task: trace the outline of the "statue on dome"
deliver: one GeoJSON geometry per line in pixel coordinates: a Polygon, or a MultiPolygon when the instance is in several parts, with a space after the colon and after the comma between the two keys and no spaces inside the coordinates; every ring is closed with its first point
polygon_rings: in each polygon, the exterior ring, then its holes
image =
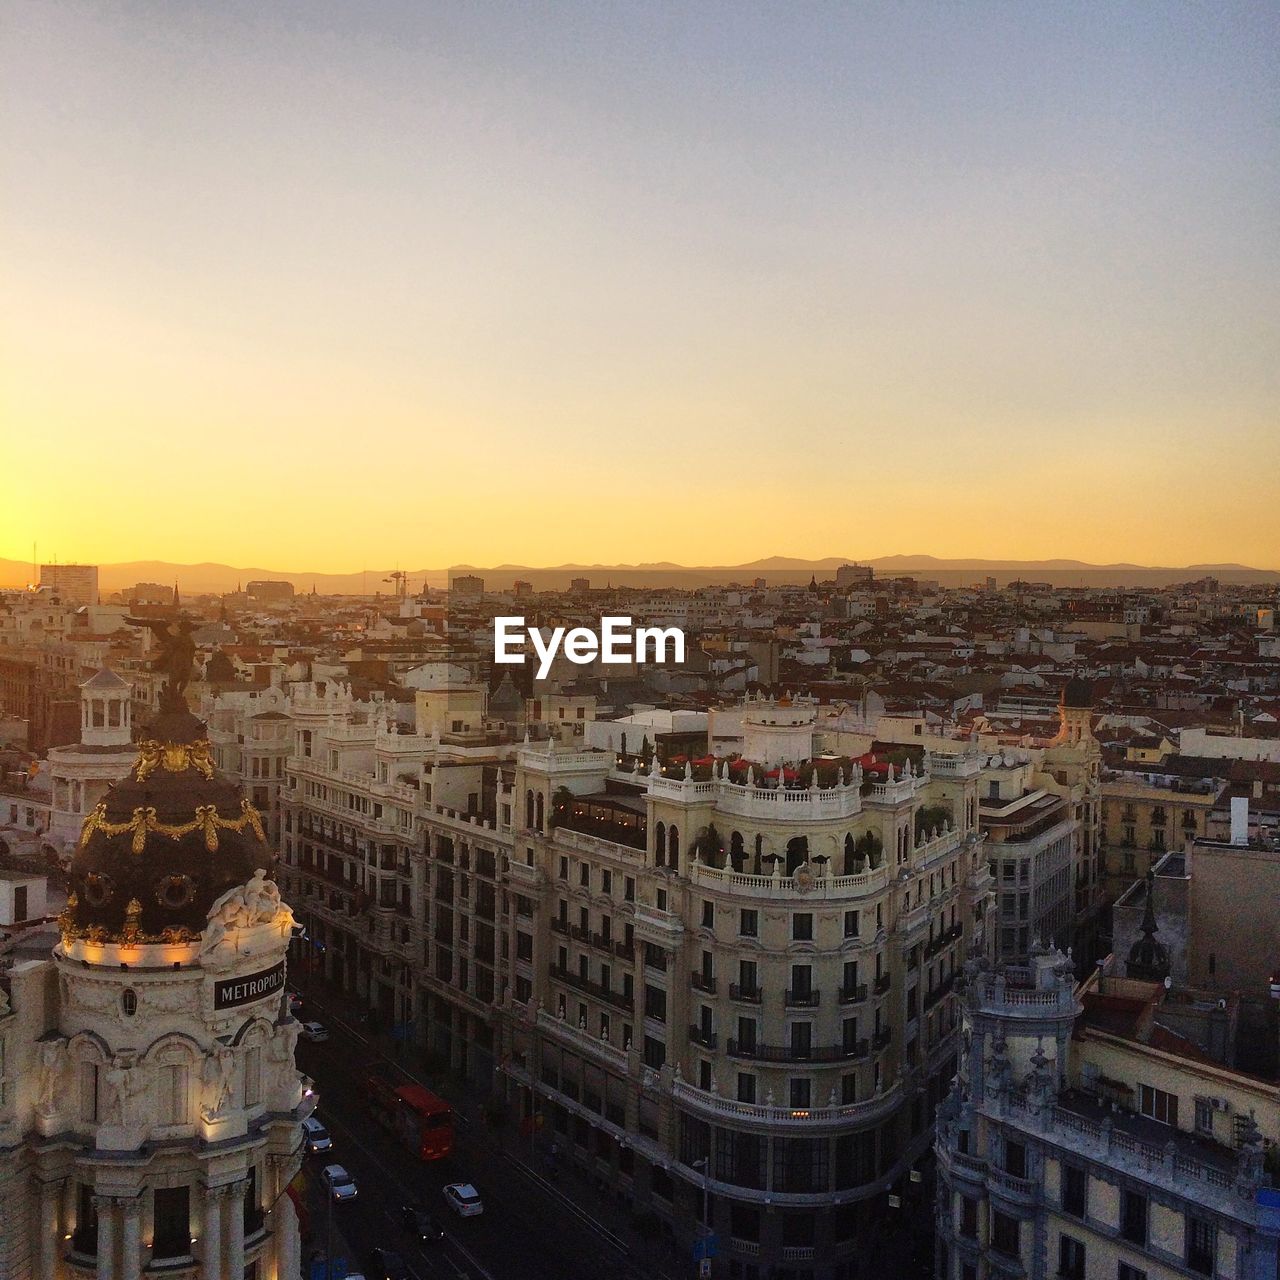
{"type": "Polygon", "coordinates": [[[215,901],[208,912],[201,949],[201,959],[206,962],[220,952],[225,952],[229,958],[234,952],[234,945],[228,936],[232,931],[274,921],[283,907],[278,885],[267,878],[266,869],[258,868],[246,883],[228,890],[215,901]]]}
{"type": "Polygon", "coordinates": [[[185,691],[192,677],[196,651],[196,647],[192,637],[195,627],[193,619],[185,613],[179,616],[174,624],[176,630],[171,630],[169,619],[126,617],[127,624],[137,627],[144,627],[151,631],[159,647],[159,652],[150,662],[149,669],[168,676],[161,693],[161,710],[181,712],[187,710],[185,691]]]}

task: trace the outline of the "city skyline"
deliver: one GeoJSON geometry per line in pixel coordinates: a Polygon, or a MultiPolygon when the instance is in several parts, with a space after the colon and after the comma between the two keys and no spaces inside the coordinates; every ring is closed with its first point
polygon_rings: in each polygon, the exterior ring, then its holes
{"type": "Polygon", "coordinates": [[[281,11],[18,6],[5,51],[4,165],[23,201],[10,204],[0,553],[24,560],[32,540],[64,558],[107,562],[164,555],[358,570],[366,564],[574,560],[733,564],[780,552],[817,557],[848,546],[966,556],[1269,565],[1280,539],[1276,428],[1276,123],[1268,109],[1280,42],[1275,9],[1253,5],[1114,10],[822,6],[784,18],[765,9],[434,8],[387,4],[363,13],[321,5],[302,24],[281,11]],[[21,481],[56,464],[58,494],[21,481]],[[217,496],[211,519],[191,520],[193,494],[217,496]]]}

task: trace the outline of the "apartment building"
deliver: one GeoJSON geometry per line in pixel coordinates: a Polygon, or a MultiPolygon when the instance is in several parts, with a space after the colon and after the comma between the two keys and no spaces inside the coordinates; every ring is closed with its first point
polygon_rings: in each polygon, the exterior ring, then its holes
{"type": "Polygon", "coordinates": [[[1142,878],[1167,851],[1182,848],[1189,841],[1207,835],[1211,816],[1225,785],[1211,778],[1190,778],[1161,773],[1158,769],[1108,770],[1102,781],[1105,877],[1108,896],[1117,897],[1132,883],[1142,878]]]}
{"type": "MultiPolygon", "coordinates": [[[[1161,1280],[1198,1276],[1237,1280],[1274,1280],[1280,1240],[1280,1193],[1273,1189],[1274,1166],[1265,1153],[1264,1136],[1280,1132],[1280,1086],[1226,1066],[1221,1030],[1228,1018],[1209,993],[1166,988],[1163,981],[1114,976],[1108,966],[1077,988],[1068,957],[1039,947],[1025,966],[965,965],[962,996],[964,1045],[957,1085],[938,1113],[937,1276],[942,1280],[1049,1280],[1161,1280]]],[[[1129,972],[1159,973],[1159,950],[1148,938],[1136,946],[1129,972]]]]}
{"type": "Polygon", "coordinates": [[[741,756],[660,764],[552,743],[521,747],[515,762],[516,821],[509,870],[512,899],[512,989],[503,1011],[502,1069],[528,1115],[541,1115],[577,1157],[687,1245],[707,1228],[718,1236],[721,1274],[752,1279],[767,1274],[830,1280],[852,1275],[884,1197],[928,1148],[932,1115],[955,1070],[956,1020],[951,991],[964,945],[984,946],[991,882],[977,820],[978,755],[934,756],[873,782],[852,761],[812,757],[814,705],[784,698],[747,704],[741,756]]]}

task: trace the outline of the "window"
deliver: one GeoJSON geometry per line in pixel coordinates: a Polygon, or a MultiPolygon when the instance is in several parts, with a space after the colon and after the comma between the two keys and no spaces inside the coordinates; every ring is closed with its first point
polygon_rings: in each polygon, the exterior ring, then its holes
{"type": "Polygon", "coordinates": [[[612,874],[610,870],[606,869],[601,869],[601,891],[606,894],[612,893],[612,874]]]}
{"type": "Polygon", "coordinates": [[[714,903],[709,900],[703,900],[701,908],[701,923],[703,928],[714,929],[714,903]]]}
{"type": "Polygon", "coordinates": [[[1117,1272],[1117,1280],[1147,1280],[1147,1272],[1132,1265],[1126,1262],[1119,1262],[1117,1272]]]}
{"type": "Polygon", "coordinates": [[[844,912],[843,930],[845,938],[855,938],[859,936],[859,912],[856,910],[849,910],[844,912]]]}
{"type": "Polygon", "coordinates": [[[1145,1247],[1147,1243],[1147,1198],[1143,1195],[1126,1190],[1122,1192],[1121,1211],[1121,1237],[1127,1241],[1145,1247]]]}
{"type": "Polygon", "coordinates": [[[991,1243],[993,1250],[1006,1256],[1017,1257],[1020,1252],[1020,1224],[1015,1218],[993,1209],[991,1217],[991,1243]]]}
{"type": "Polygon", "coordinates": [[[254,1046],[247,1049],[244,1061],[244,1104],[246,1108],[258,1105],[262,1100],[262,1051],[260,1046],[254,1046]]]}
{"type": "Polygon", "coordinates": [[[758,937],[758,912],[753,909],[742,909],[740,913],[739,934],[745,937],[758,937]]]}
{"type": "Polygon", "coordinates": [[[167,1188],[156,1187],[153,1193],[154,1228],[152,1258],[175,1258],[189,1256],[191,1251],[189,1215],[189,1187],[182,1186],[167,1188]]]}
{"type": "Polygon", "coordinates": [[[161,1066],[158,1073],[158,1103],[157,1110],[159,1122],[166,1125],[186,1124],[188,1120],[188,1067],[183,1063],[169,1063],[161,1066]]]}
{"type": "Polygon", "coordinates": [[[1216,1255],[1216,1225],[1206,1220],[1188,1215],[1186,1222],[1186,1259],[1188,1268],[1197,1274],[1212,1276],[1214,1271],[1216,1255]]]}
{"type": "Polygon", "coordinates": [[[628,876],[624,880],[624,900],[630,902],[634,902],[635,898],[635,881],[634,877],[628,876]]]}
{"type": "Polygon", "coordinates": [[[654,1018],[660,1021],[666,1021],[666,991],[646,983],[644,1008],[645,1016],[654,1018]]]}
{"type": "Polygon", "coordinates": [[[643,1054],[645,1065],[654,1070],[660,1070],[665,1062],[665,1044],[661,1041],[646,1035],[644,1039],[644,1050],[643,1054]]]}
{"type": "Polygon", "coordinates": [[[792,939],[799,941],[811,941],[813,937],[813,913],[803,912],[794,914],[792,918],[792,939]]]}
{"type": "Polygon", "coordinates": [[[71,1240],[72,1249],[81,1255],[95,1256],[97,1252],[97,1234],[98,1224],[94,1188],[91,1184],[76,1183],[77,1203],[76,1225],[71,1240]]]}
{"type": "Polygon", "coordinates": [[[737,1041],[740,1049],[749,1052],[755,1051],[757,1040],[757,1023],[755,1018],[747,1017],[739,1017],[737,1041]]]}
{"type": "Polygon", "coordinates": [[[1213,1130],[1213,1107],[1211,1101],[1207,1098],[1196,1098],[1195,1103],[1195,1128],[1198,1133],[1212,1136],[1213,1130]]]}
{"type": "Polygon", "coordinates": [[[1084,1169],[1074,1165],[1062,1165],[1062,1207],[1064,1212],[1081,1219],[1086,1216],[1087,1196],[1087,1175],[1084,1169]]]}
{"type": "Polygon", "coordinates": [[[1085,1280],[1086,1275],[1085,1264],[1085,1248],[1082,1242],[1066,1235],[1060,1235],[1058,1275],[1065,1280],[1085,1280]]]}
{"type": "Polygon", "coordinates": [[[1172,1127],[1177,1127],[1178,1117],[1178,1096],[1141,1083],[1139,1089],[1140,1113],[1172,1127]]]}
{"type": "Polygon", "coordinates": [[[961,1236],[970,1239],[976,1239],[978,1232],[978,1208],[976,1200],[966,1196],[960,1196],[960,1217],[959,1232],[961,1236]]]}
{"type": "Polygon", "coordinates": [[[1025,1145],[1019,1142],[1011,1141],[1006,1141],[1004,1155],[1004,1168],[1006,1172],[1016,1177],[1023,1178],[1027,1177],[1027,1154],[1025,1145]]]}
{"type": "Polygon", "coordinates": [[[737,1096],[738,1100],[745,1103],[754,1104],[756,1100],[756,1077],[749,1073],[737,1073],[737,1096]]]}
{"type": "Polygon", "coordinates": [[[811,1105],[811,1082],[809,1078],[803,1077],[790,1078],[789,1087],[790,1105],[792,1109],[808,1110],[811,1105]]]}

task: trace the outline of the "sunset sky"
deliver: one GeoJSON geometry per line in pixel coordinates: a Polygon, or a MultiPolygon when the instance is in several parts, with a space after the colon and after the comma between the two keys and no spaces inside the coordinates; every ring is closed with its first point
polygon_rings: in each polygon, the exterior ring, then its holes
{"type": "Polygon", "coordinates": [[[1280,5],[1260,4],[699,3],[95,4],[17,0],[7,7],[0,53],[4,284],[0,297],[0,556],[110,561],[153,557],[349,572],[367,565],[648,560],[731,564],[767,555],[1073,556],[1095,561],[1280,563],[1280,5]]]}

